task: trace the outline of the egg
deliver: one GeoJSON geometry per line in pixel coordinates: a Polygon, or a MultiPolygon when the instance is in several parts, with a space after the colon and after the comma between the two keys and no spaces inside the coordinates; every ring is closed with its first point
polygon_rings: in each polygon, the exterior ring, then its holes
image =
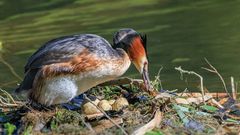
{"type": "Polygon", "coordinates": [[[113,105],[116,100],[112,99],[107,102],[111,105],[113,105]]]}
{"type": "Polygon", "coordinates": [[[105,111],[113,110],[112,109],[112,107],[107,100],[102,100],[98,103],[98,107],[99,107],[105,111]]]}
{"type": "Polygon", "coordinates": [[[91,101],[96,105],[99,105],[97,104],[101,101],[98,99],[93,100],[95,101],[91,101]]]}
{"type": "Polygon", "coordinates": [[[98,113],[102,112],[94,105],[96,105],[100,102],[99,101],[97,98],[95,101],[91,101],[94,103],[88,102],[83,105],[83,110],[84,114],[89,115],[98,113]]]}
{"type": "Polygon", "coordinates": [[[124,107],[128,106],[129,104],[126,98],[120,97],[122,98],[117,99],[112,105],[113,110],[118,111],[122,109],[124,107]]]}

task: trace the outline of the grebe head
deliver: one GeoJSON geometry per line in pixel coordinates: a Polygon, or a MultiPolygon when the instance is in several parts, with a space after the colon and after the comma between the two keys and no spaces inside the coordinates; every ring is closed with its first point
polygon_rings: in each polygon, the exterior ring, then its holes
{"type": "Polygon", "coordinates": [[[146,41],[146,35],[142,35],[132,29],[127,28],[125,29],[121,29],[117,32],[115,34],[113,40],[113,48],[121,48],[126,51],[130,59],[133,63],[142,76],[143,78],[146,89],[149,90],[151,87],[148,72],[148,61],[147,56],[146,41]]]}

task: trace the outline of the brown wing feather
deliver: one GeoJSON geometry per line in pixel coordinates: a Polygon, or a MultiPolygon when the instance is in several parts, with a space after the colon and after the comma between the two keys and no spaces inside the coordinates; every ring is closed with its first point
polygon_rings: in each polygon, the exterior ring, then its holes
{"type": "Polygon", "coordinates": [[[100,61],[103,61],[96,58],[96,57],[91,54],[86,50],[85,49],[82,53],[74,57],[68,61],[67,62],[59,63],[52,64],[43,66],[41,70],[42,74],[42,75],[44,78],[57,76],[61,75],[72,74],[79,74],[81,73],[90,71],[95,69],[100,66],[102,62],[100,61]]]}
{"type": "Polygon", "coordinates": [[[41,87],[42,81],[46,78],[62,75],[73,74],[79,74],[85,72],[87,72],[93,70],[97,68],[101,65],[103,61],[98,59],[94,56],[86,49],[82,52],[82,53],[74,57],[68,61],[66,62],[58,63],[54,63],[49,65],[45,65],[40,69],[31,69],[27,72],[24,80],[18,89],[16,89],[16,92],[18,92],[22,90],[28,90],[32,88],[34,89],[37,87],[41,87]],[[32,84],[30,87],[29,82],[33,81],[32,82],[32,84]]]}
{"type": "Polygon", "coordinates": [[[109,43],[104,39],[96,35],[90,34],[83,34],[81,35],[76,35],[58,38],[48,42],[40,48],[29,58],[28,62],[25,67],[25,76],[24,80],[16,91],[17,92],[24,90],[32,89],[35,78],[38,73],[44,69],[47,74],[46,76],[50,74],[55,75],[69,73],[76,73],[82,70],[88,70],[92,66],[97,64],[92,61],[86,60],[87,58],[80,56],[80,54],[84,54],[84,50],[88,50],[90,52],[97,54],[101,54],[101,57],[104,57],[113,55],[117,52],[111,48],[109,43]],[[79,61],[83,61],[84,64],[79,64],[79,61]],[[62,68],[59,68],[61,64],[62,68]]]}

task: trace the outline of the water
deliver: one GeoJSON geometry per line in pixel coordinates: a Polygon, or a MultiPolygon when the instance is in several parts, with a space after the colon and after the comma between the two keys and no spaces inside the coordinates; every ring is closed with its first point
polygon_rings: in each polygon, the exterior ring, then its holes
{"type": "MultiPolygon", "coordinates": [[[[0,39],[3,43],[3,50],[0,55],[10,64],[11,64],[19,75],[23,77],[23,68],[28,57],[40,46],[47,41],[60,36],[81,33],[92,33],[100,35],[112,43],[112,37],[114,32],[121,28],[130,27],[135,29],[148,35],[148,45],[150,64],[150,72],[152,80],[162,66],[163,68],[161,75],[162,83],[164,89],[178,89],[182,90],[188,88],[191,90],[197,90],[198,82],[198,78],[190,76],[184,76],[184,80],[180,80],[180,74],[173,68],[181,65],[183,69],[196,71],[204,77],[204,84],[209,90],[214,91],[222,90],[222,85],[218,78],[215,74],[207,72],[200,67],[208,67],[204,59],[205,57],[218,69],[225,79],[229,86],[230,76],[234,77],[237,82],[240,78],[240,62],[238,58],[240,57],[240,0],[203,0],[199,1],[191,0],[144,0],[118,1],[104,0],[100,2],[96,0],[71,0],[67,1],[63,0],[40,0],[42,1],[26,0],[17,1],[13,0],[0,0],[0,39]]],[[[4,65],[0,63],[0,87],[9,90],[14,88],[19,80],[11,74],[8,68],[4,65]]],[[[137,72],[133,67],[127,72],[126,76],[139,77],[137,72]]]]}

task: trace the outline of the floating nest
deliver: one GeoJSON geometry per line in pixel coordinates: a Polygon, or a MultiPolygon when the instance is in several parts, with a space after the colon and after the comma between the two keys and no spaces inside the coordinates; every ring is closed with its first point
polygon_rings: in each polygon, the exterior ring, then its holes
{"type": "MultiPolygon", "coordinates": [[[[240,132],[240,105],[238,101],[231,98],[225,93],[207,93],[203,95],[199,93],[180,93],[164,90],[162,90],[153,96],[142,90],[142,82],[138,80],[129,79],[118,81],[117,85],[112,85],[116,83],[111,82],[111,85],[107,84],[93,88],[83,95],[78,96],[69,103],[46,108],[37,109],[20,101],[16,101],[12,96],[5,91],[2,90],[1,101],[0,124],[1,122],[0,132],[6,134],[150,134],[223,134],[236,134],[240,132]]],[[[157,88],[156,84],[152,85],[157,88]]]]}

